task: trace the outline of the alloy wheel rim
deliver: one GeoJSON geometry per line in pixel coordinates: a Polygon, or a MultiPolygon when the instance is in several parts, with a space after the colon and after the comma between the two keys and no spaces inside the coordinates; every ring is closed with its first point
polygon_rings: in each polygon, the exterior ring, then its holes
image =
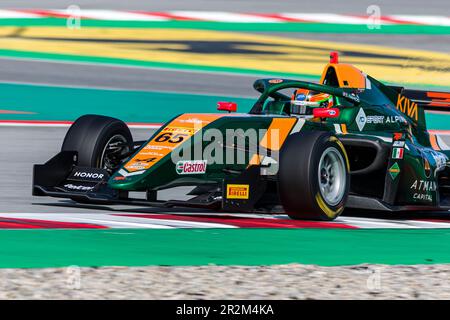
{"type": "Polygon", "coordinates": [[[122,156],[129,152],[129,147],[126,138],[120,134],[116,134],[109,139],[104,148],[100,159],[100,163],[99,167],[107,170],[111,173],[121,164],[122,156]]]}
{"type": "Polygon", "coordinates": [[[344,160],[340,152],[334,147],[328,147],[323,153],[320,159],[318,169],[318,177],[320,193],[327,204],[331,206],[335,206],[340,203],[343,198],[345,193],[346,178],[347,180],[344,160]]]}

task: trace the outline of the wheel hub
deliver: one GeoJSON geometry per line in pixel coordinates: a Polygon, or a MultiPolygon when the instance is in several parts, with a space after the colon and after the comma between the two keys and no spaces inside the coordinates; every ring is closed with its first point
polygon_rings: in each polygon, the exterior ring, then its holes
{"type": "Polygon", "coordinates": [[[319,164],[319,186],[321,194],[327,204],[334,206],[338,204],[342,199],[345,193],[346,175],[344,159],[338,150],[334,147],[329,147],[324,152],[321,157],[319,164]]]}
{"type": "Polygon", "coordinates": [[[120,165],[123,155],[129,152],[129,146],[127,145],[127,141],[125,137],[119,134],[117,134],[110,138],[104,147],[100,161],[100,167],[109,171],[109,172],[113,172],[115,168],[120,165]]]}

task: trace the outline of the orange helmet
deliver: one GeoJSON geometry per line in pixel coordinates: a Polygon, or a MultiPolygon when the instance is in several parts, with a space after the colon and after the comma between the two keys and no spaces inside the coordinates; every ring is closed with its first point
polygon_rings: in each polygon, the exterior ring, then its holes
{"type": "Polygon", "coordinates": [[[333,96],[329,94],[325,93],[318,92],[306,89],[297,89],[293,94],[291,100],[291,113],[300,114],[306,114],[306,107],[316,107],[329,108],[333,107],[333,96]]]}
{"type": "Polygon", "coordinates": [[[318,92],[306,89],[297,89],[294,93],[292,97],[292,101],[300,101],[296,104],[317,107],[333,107],[333,100],[332,95],[325,93],[318,92]]]}

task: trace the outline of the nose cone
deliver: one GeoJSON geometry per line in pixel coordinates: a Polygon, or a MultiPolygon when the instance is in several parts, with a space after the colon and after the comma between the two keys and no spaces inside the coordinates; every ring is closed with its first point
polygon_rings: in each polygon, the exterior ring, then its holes
{"type": "Polygon", "coordinates": [[[114,174],[109,180],[108,185],[112,188],[126,190],[143,190],[160,186],[167,183],[172,179],[177,179],[175,165],[171,158],[172,151],[186,143],[190,144],[194,135],[206,126],[225,115],[221,114],[183,114],[174,119],[154,134],[152,138],[148,141],[123,165],[121,169],[114,174]]]}
{"type": "Polygon", "coordinates": [[[121,169],[111,177],[108,182],[108,186],[114,189],[136,189],[140,184],[140,182],[144,176],[145,170],[138,171],[134,172],[128,172],[123,169],[121,169]]]}

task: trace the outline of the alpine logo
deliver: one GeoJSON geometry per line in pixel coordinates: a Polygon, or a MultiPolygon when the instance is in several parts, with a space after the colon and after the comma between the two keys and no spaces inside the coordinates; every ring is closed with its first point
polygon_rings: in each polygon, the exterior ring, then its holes
{"type": "Polygon", "coordinates": [[[176,170],[177,174],[181,175],[188,174],[205,174],[206,172],[207,164],[207,160],[195,160],[193,161],[178,161],[176,165],[176,170]]]}
{"type": "Polygon", "coordinates": [[[362,131],[366,125],[367,119],[366,115],[363,109],[361,107],[356,117],[356,123],[357,125],[359,130],[362,131]]]}

